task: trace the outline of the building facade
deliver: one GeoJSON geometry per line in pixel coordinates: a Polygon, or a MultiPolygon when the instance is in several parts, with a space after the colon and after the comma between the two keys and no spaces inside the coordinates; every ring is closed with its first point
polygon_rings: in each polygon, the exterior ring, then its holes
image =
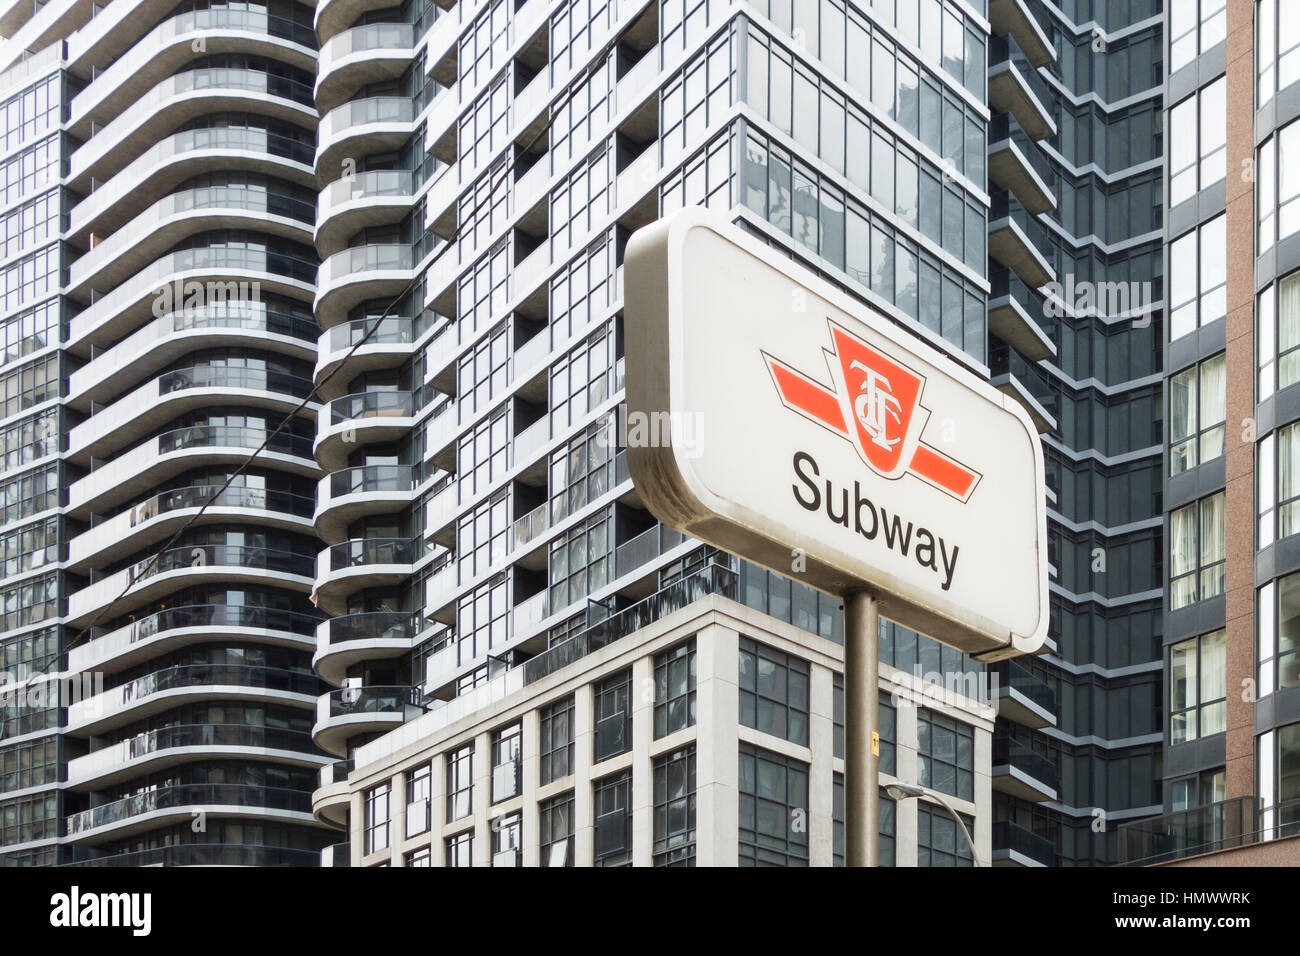
{"type": "MultiPolygon", "coordinates": [[[[686,204],[706,204],[1022,401],[1041,430],[1048,464],[1053,627],[1045,656],[990,667],[882,621],[882,665],[939,684],[993,686],[999,716],[988,751],[989,803],[971,800],[976,842],[994,862],[1040,865],[1114,862],[1116,822],[1160,809],[1163,303],[1140,290],[1163,287],[1162,146],[1165,17],[1158,5],[1020,0],[557,0],[166,2],[0,4],[8,157],[45,143],[46,185],[14,180],[15,279],[46,268],[44,284],[8,297],[2,321],[40,304],[44,316],[14,320],[14,373],[57,375],[40,395],[17,385],[15,429],[54,414],[45,445],[7,458],[13,488],[3,530],[22,576],[6,575],[3,661],[16,674],[88,679],[95,693],[17,720],[0,745],[0,861],[297,863],[366,833],[360,752],[458,713],[456,731],[419,751],[431,768],[472,739],[476,774],[531,741],[541,709],[572,693],[577,721],[606,660],[645,670],[636,637],[688,598],[717,593],[808,636],[754,620],[826,679],[844,626],[837,602],[789,577],[759,569],[659,526],[627,478],[621,257],[633,230],[686,204]],[[510,706],[522,737],[496,742],[492,711],[468,713],[493,687],[569,663],[510,706]],[[26,205],[59,220],[33,239],[26,205]],[[59,480],[35,501],[40,466],[59,480]]],[[[644,812],[663,756],[634,717],[633,859],[651,863],[644,812]]],[[[491,802],[474,809],[476,844],[431,847],[433,859],[491,860],[491,802]]],[[[828,755],[774,750],[809,765],[810,806],[827,804],[828,755]]],[[[690,765],[698,787],[732,787],[730,759],[690,765]]],[[[726,815],[695,859],[721,861],[737,847],[726,815]]],[[[525,799],[520,859],[542,850],[525,799]]],[[[920,822],[896,845],[898,862],[919,861],[920,822]]],[[[735,710],[708,718],[730,740],[744,740],[735,710]]],[[[729,674],[744,652],[716,646],[711,666],[729,674]]],[[[943,821],[930,798],[898,817],[943,821]]],[[[575,786],[575,808],[594,806],[590,774],[575,786]]],[[[974,745],[953,774],[984,776],[974,745]]],[[[819,814],[812,857],[826,862],[825,822],[819,814]]],[[[983,735],[990,715],[972,704],[965,719],[983,735]]],[[[913,782],[964,800],[918,770],[913,782]]],[[[327,858],[371,861],[354,845],[327,858]]],[[[588,860],[584,837],[566,859],[588,860]]]]}

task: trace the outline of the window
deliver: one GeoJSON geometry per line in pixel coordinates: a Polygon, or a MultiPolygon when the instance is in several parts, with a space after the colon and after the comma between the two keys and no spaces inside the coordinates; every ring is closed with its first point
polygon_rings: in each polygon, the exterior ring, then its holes
{"type": "Polygon", "coordinates": [[[1300,724],[1291,724],[1260,735],[1257,740],[1258,791],[1263,808],[1260,820],[1263,838],[1268,839],[1296,835],[1300,830],[1300,724]]]}
{"type": "Polygon", "coordinates": [[[1170,247],[1170,298],[1171,302],[1170,335],[1171,341],[1226,316],[1226,215],[1220,215],[1175,240],[1170,247]]]}
{"type": "Polygon", "coordinates": [[[428,868],[432,866],[432,851],[430,847],[426,847],[413,851],[407,854],[405,860],[405,866],[415,868],[428,868]]]}
{"type": "Polygon", "coordinates": [[[1257,547],[1261,549],[1278,540],[1300,532],[1300,422],[1279,429],[1276,433],[1265,436],[1258,444],[1256,476],[1259,517],[1257,547]]]}
{"type": "Polygon", "coordinates": [[[1225,494],[1220,492],[1173,512],[1170,517],[1170,610],[1177,610],[1197,601],[1208,599],[1224,593],[1226,549],[1224,514],[1225,494]]]}
{"type": "Polygon", "coordinates": [[[696,777],[695,746],[691,745],[673,753],[656,758],[654,762],[654,776],[653,857],[655,866],[668,867],[694,866],[696,854],[696,777]]]}
{"type": "Polygon", "coordinates": [[[521,791],[522,739],[521,725],[517,723],[495,731],[492,737],[492,804],[517,796],[521,791]]]}
{"type": "Polygon", "coordinates": [[[1206,52],[1226,38],[1226,0],[1174,0],[1169,7],[1170,62],[1169,69],[1172,73],[1192,63],[1198,54],[1206,52]]]}
{"type": "Polygon", "coordinates": [[[544,867],[573,867],[574,795],[571,791],[539,804],[540,865],[544,867]]]}
{"type": "Polygon", "coordinates": [[[1257,34],[1256,53],[1259,81],[1258,104],[1262,105],[1278,91],[1283,90],[1300,79],[1300,21],[1293,15],[1278,16],[1280,13],[1293,14],[1293,9],[1287,0],[1260,0],[1256,14],[1257,34]]]}
{"type": "MultiPolygon", "coordinates": [[[[917,834],[919,867],[973,867],[974,863],[970,847],[957,822],[947,810],[923,800],[918,806],[917,834]]],[[[975,823],[973,818],[962,813],[961,817],[974,840],[975,834],[975,823]]]]}
{"type": "Polygon", "coordinates": [[[517,867],[522,866],[521,852],[522,818],[518,811],[495,820],[491,821],[493,858],[491,866],[496,867],[517,867]]]}
{"type": "Polygon", "coordinates": [[[1221,354],[1172,376],[1170,383],[1170,475],[1177,475],[1197,465],[1220,457],[1225,451],[1226,393],[1226,354],[1221,354]]]}
{"type": "Polygon", "coordinates": [[[973,800],[974,731],[970,726],[922,707],[918,712],[918,728],[919,784],[965,800],[973,800]]]}
{"type": "Polygon", "coordinates": [[[1257,299],[1257,323],[1259,379],[1258,398],[1261,402],[1278,390],[1284,389],[1300,381],[1300,272],[1295,272],[1264,289],[1257,299]]]}
{"type": "Polygon", "coordinates": [[[631,865],[631,812],[630,808],[631,772],[625,771],[596,782],[594,789],[595,826],[594,831],[595,865],[599,867],[618,867],[631,865]]]}
{"type": "Polygon", "coordinates": [[[1177,744],[1224,732],[1226,725],[1226,637],[1224,629],[1174,644],[1170,651],[1169,669],[1170,677],[1170,744],[1177,744]]]}
{"type": "MultiPolygon", "coordinates": [[[[892,775],[896,773],[896,710],[883,695],[878,700],[878,732],[880,737],[879,772],[892,775]]],[[[836,673],[833,678],[833,755],[841,760],[844,756],[845,712],[843,675],[836,673]]]]}
{"type": "Polygon", "coordinates": [[[1258,697],[1266,697],[1279,689],[1300,686],[1300,573],[1296,573],[1267,584],[1259,590],[1257,622],[1258,636],[1258,697]]]}
{"type": "Polygon", "coordinates": [[[806,866],[808,862],[808,767],[802,762],[745,744],[739,750],[739,862],[741,866],[806,866]]]}
{"type": "Polygon", "coordinates": [[[472,744],[447,754],[447,822],[453,822],[472,814],[473,766],[474,749],[472,744]]]}
{"type": "Polygon", "coordinates": [[[1294,121],[1260,144],[1257,166],[1257,182],[1258,254],[1268,250],[1277,242],[1300,230],[1300,168],[1300,121],[1294,121]]]}
{"type": "Polygon", "coordinates": [[[739,692],[740,722],[746,726],[807,747],[809,740],[809,668],[807,663],[747,638],[741,638],[739,644],[739,692]]]}
{"type": "Polygon", "coordinates": [[[473,832],[468,830],[462,833],[446,838],[446,867],[472,867],[473,849],[473,832]]]}
{"type": "Polygon", "coordinates": [[[365,838],[365,854],[371,854],[389,848],[389,807],[390,785],[386,783],[369,790],[366,795],[364,828],[365,838]]]}
{"type": "Polygon", "coordinates": [[[1172,781],[1170,785],[1170,798],[1171,808],[1174,812],[1202,807],[1226,800],[1226,773],[1224,769],[1203,772],[1183,779],[1172,781]]]}
{"type": "Polygon", "coordinates": [[[430,765],[426,765],[408,772],[406,776],[406,837],[409,838],[428,831],[431,825],[431,781],[432,771],[430,765]]]}
{"type": "Polygon", "coordinates": [[[546,785],[573,773],[574,759],[574,730],[573,725],[574,699],[571,695],[543,709],[540,721],[540,784],[546,785]]]}
{"type": "Polygon", "coordinates": [[[1170,173],[1170,205],[1175,206],[1195,196],[1197,192],[1226,178],[1226,77],[1222,77],[1175,106],[1170,112],[1169,155],[1170,173]]]}
{"type": "Polygon", "coordinates": [[[631,673],[630,669],[596,684],[594,703],[595,723],[593,761],[597,763],[630,750],[632,745],[631,720],[631,673]]]}
{"type": "Polygon", "coordinates": [[[693,638],[670,650],[656,655],[654,667],[655,684],[654,725],[654,738],[658,739],[696,723],[696,661],[695,642],[693,638]]]}

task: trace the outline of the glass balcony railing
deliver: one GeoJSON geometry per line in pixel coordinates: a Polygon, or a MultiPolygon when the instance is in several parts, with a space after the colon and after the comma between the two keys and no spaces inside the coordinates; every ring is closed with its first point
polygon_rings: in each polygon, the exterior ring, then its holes
{"type": "Polygon", "coordinates": [[[85,779],[158,752],[181,748],[242,747],[311,754],[317,751],[309,733],[279,728],[252,726],[244,724],[191,724],[166,727],[142,733],[69,761],[67,771],[69,780],[85,779]]]}
{"type": "Polygon", "coordinates": [[[419,556],[418,541],[408,538],[361,538],[347,541],[329,548],[329,567],[332,572],[373,565],[411,565],[419,556]]]}
{"type": "Polygon", "coordinates": [[[345,396],[334,400],[330,404],[330,421],[333,426],[352,421],[385,418],[411,417],[414,413],[414,402],[412,394],[406,391],[372,391],[345,396]]]}
{"type": "Polygon", "coordinates": [[[990,665],[990,673],[996,675],[1000,685],[1012,688],[1039,707],[1053,715],[1056,711],[1056,695],[1050,685],[1036,675],[1024,664],[1017,660],[1007,660],[990,665]]]}
{"type": "Polygon", "coordinates": [[[304,459],[313,460],[313,444],[311,439],[282,432],[275,434],[263,429],[229,426],[195,425],[169,431],[159,435],[159,453],[163,454],[195,447],[223,447],[256,450],[266,443],[266,451],[304,459]]]}
{"type": "Polygon", "coordinates": [[[116,824],[138,816],[163,810],[211,806],[255,807],[305,813],[311,813],[311,792],[249,785],[215,784],[191,784],[161,787],[126,797],[110,803],[71,815],[66,818],[66,835],[70,837],[101,827],[116,824]]]}
{"type": "Polygon", "coordinates": [[[660,590],[654,594],[589,626],[582,631],[524,663],[524,684],[532,683],[560,669],[621,638],[629,635],[709,594],[717,594],[736,599],[738,576],[736,572],[719,564],[711,563],[700,570],[660,590]]]}
{"type": "Polygon", "coordinates": [[[165,373],[158,378],[158,390],[161,395],[192,388],[235,388],[273,392],[301,399],[307,398],[313,390],[313,384],[310,379],[274,370],[228,366],[209,365],[176,370],[165,373]]]}
{"type": "Polygon", "coordinates": [[[1011,739],[1001,737],[994,740],[992,751],[992,765],[996,767],[1006,765],[1018,770],[1053,790],[1059,789],[1059,773],[1056,766],[1050,759],[1011,739]]]}
{"type": "Polygon", "coordinates": [[[1005,141],[1013,143],[1045,186],[1048,192],[1054,194],[1056,181],[1055,175],[1050,164],[1038,144],[1025,133],[1013,116],[1006,113],[997,113],[990,120],[987,142],[992,145],[1005,141]]]}
{"type": "Polygon", "coordinates": [[[354,467],[334,472],[329,475],[330,496],[333,498],[362,493],[387,493],[409,492],[414,486],[411,466],[401,465],[372,465],[354,467]]]}
{"type": "Polygon", "coordinates": [[[1052,102],[1048,87],[1038,70],[1031,65],[1016,41],[1010,34],[991,37],[988,52],[988,60],[990,72],[997,66],[1003,63],[1008,63],[1018,72],[1045,112],[1049,110],[1052,102]]]}
{"type": "Polygon", "coordinates": [[[131,527],[172,511],[206,506],[213,507],[234,507],[288,514],[300,517],[311,517],[314,511],[314,498],[266,488],[231,486],[224,489],[219,485],[200,485],[165,491],[130,509],[128,522],[131,527]]]}
{"type": "Polygon", "coordinates": [[[662,525],[656,525],[617,547],[615,554],[615,562],[616,576],[620,577],[649,562],[685,541],[685,536],[680,532],[662,525]]]}
{"type": "Polygon", "coordinates": [[[310,672],[250,665],[197,664],[168,667],[140,677],[69,706],[69,722],[80,721],[122,708],[149,696],[171,690],[210,686],[237,686],[271,690],[314,696],[321,692],[320,678],[310,672]]]}
{"type": "Polygon", "coordinates": [[[1246,846],[1258,842],[1260,821],[1257,800],[1253,797],[1242,797],[1121,825],[1119,829],[1120,865],[1149,865],[1231,848],[1246,846]]]}
{"type": "Polygon", "coordinates": [[[993,851],[1006,850],[1012,851],[1045,867],[1054,865],[1055,857],[1055,850],[1051,841],[1034,833],[1025,827],[1005,821],[993,822],[991,834],[993,851]]]}
{"type": "Polygon", "coordinates": [[[316,557],[276,549],[237,545],[200,545],[196,544],[162,551],[155,557],[143,559],[128,569],[131,582],[137,582],[161,573],[198,567],[227,567],[255,569],[314,578],[316,557]]]}
{"type": "Polygon", "coordinates": [[[317,717],[320,722],[337,718],[365,714],[392,715],[408,720],[424,712],[424,708],[417,702],[418,690],[408,686],[346,687],[324,695],[318,699],[317,717]]]}
{"type": "Polygon", "coordinates": [[[89,867],[200,866],[292,867],[317,867],[321,856],[318,850],[284,848],[250,844],[181,844],[107,856],[74,854],[73,862],[65,865],[89,867]]]}
{"type": "Polygon", "coordinates": [[[338,34],[327,41],[321,48],[321,60],[325,61],[372,50],[394,50],[409,49],[414,45],[415,32],[412,23],[380,22],[358,26],[338,34]]]}
{"type": "Polygon", "coordinates": [[[327,846],[320,851],[320,866],[333,868],[350,867],[350,844],[345,842],[327,846]]]}
{"type": "Polygon", "coordinates": [[[395,612],[365,612],[332,618],[323,623],[318,631],[318,645],[322,640],[327,647],[365,640],[413,640],[424,628],[420,615],[409,612],[395,612]]]}

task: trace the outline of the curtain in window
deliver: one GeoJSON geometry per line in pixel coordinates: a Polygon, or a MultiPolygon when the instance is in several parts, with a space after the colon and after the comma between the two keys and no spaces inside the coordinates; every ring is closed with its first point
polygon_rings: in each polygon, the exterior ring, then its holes
{"type": "Polygon", "coordinates": [[[1200,678],[1199,700],[1202,705],[1200,733],[1203,736],[1224,732],[1226,724],[1226,631],[1220,630],[1201,637],[1200,678]]]}
{"type": "Polygon", "coordinates": [[[1278,352],[1280,356],[1278,388],[1284,388],[1300,380],[1300,352],[1295,351],[1300,345],[1300,273],[1296,273],[1277,284],[1278,352]]]}
{"type": "Polygon", "coordinates": [[[1202,364],[1200,370],[1200,408],[1199,427],[1201,431],[1200,461],[1205,462],[1218,457],[1224,453],[1225,430],[1222,423],[1226,421],[1226,356],[1220,356],[1202,364]]]}
{"type": "Polygon", "coordinates": [[[1171,574],[1171,609],[1177,609],[1193,602],[1196,598],[1195,572],[1196,568],[1196,507],[1194,505],[1173,512],[1171,516],[1170,562],[1171,574]]]}
{"type": "Polygon", "coordinates": [[[1197,464],[1195,442],[1188,440],[1195,430],[1194,412],[1197,402],[1197,370],[1192,368],[1172,378],[1170,384],[1170,436],[1173,443],[1170,456],[1171,474],[1178,474],[1197,464]]]}
{"type": "Polygon", "coordinates": [[[1225,519],[1225,495],[1221,493],[1200,501],[1200,518],[1201,586],[1199,598],[1203,600],[1224,592],[1224,567],[1222,563],[1226,556],[1225,519]]]}
{"type": "Polygon", "coordinates": [[[1285,537],[1300,530],[1300,500],[1293,500],[1300,496],[1300,427],[1292,425],[1278,432],[1278,501],[1282,503],[1279,509],[1279,537],[1285,537]]]}

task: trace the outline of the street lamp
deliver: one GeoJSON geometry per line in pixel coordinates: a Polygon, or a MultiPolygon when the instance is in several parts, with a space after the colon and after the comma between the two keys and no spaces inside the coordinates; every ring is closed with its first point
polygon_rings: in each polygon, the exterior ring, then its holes
{"type": "Polygon", "coordinates": [[[951,805],[943,795],[931,789],[912,784],[894,783],[885,787],[885,791],[894,801],[898,802],[907,799],[927,797],[939,803],[956,821],[968,844],[976,867],[983,865],[976,849],[972,836],[960,815],[951,805]]]}

